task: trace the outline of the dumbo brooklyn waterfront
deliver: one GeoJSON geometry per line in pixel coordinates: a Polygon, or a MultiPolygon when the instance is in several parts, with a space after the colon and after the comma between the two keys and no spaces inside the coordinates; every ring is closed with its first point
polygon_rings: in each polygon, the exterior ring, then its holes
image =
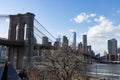
{"type": "Polygon", "coordinates": [[[0,3],[0,80],[120,80],[120,0],[1,0],[0,3]]]}

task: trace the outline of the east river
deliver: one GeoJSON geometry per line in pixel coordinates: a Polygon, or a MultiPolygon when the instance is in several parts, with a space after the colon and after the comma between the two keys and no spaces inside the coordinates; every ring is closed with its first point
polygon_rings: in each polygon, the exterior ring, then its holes
{"type": "Polygon", "coordinates": [[[103,78],[109,78],[111,80],[120,80],[120,64],[91,64],[93,65],[89,65],[88,68],[88,74],[94,77],[103,78]]]}

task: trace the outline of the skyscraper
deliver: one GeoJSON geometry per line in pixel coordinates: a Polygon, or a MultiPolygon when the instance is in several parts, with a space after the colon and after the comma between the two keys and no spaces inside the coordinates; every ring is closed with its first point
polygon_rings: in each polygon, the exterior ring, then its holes
{"type": "Polygon", "coordinates": [[[44,36],[43,38],[42,36],[42,44],[44,45],[48,45],[48,37],[44,36]]]}
{"type": "Polygon", "coordinates": [[[67,48],[68,46],[68,40],[66,36],[63,36],[63,41],[62,46],[67,48]]]}
{"type": "Polygon", "coordinates": [[[84,34],[83,37],[83,53],[88,54],[88,50],[87,41],[87,35],[84,34]]]}
{"type": "Polygon", "coordinates": [[[76,49],[76,32],[73,32],[73,49],[76,49]]]}
{"type": "Polygon", "coordinates": [[[62,43],[61,42],[61,38],[59,36],[57,39],[56,37],[56,42],[62,43]]]}
{"type": "Polygon", "coordinates": [[[82,44],[81,41],[78,45],[78,49],[81,49],[82,48],[82,44]]]}
{"type": "Polygon", "coordinates": [[[59,37],[60,38],[56,38],[56,40],[54,44],[55,47],[60,47],[61,45],[61,38],[59,37]]]}
{"type": "Polygon", "coordinates": [[[87,35],[83,35],[83,46],[85,46],[86,48],[87,44],[87,35]]]}
{"type": "Polygon", "coordinates": [[[117,53],[117,40],[115,39],[112,39],[108,40],[108,53],[111,55],[116,55],[117,53]]]}

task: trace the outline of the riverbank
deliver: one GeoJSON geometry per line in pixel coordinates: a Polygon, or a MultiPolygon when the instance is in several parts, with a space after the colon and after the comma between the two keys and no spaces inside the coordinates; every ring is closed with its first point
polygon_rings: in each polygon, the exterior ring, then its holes
{"type": "Polygon", "coordinates": [[[120,64],[93,64],[91,65],[90,65],[86,68],[88,68],[88,76],[92,77],[90,76],[95,77],[99,78],[98,79],[94,78],[90,80],[120,80],[120,72],[119,67],[120,69],[120,64]]]}

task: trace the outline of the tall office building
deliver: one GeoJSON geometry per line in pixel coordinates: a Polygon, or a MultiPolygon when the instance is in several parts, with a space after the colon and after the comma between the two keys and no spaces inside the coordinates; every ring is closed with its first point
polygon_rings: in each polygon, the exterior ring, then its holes
{"type": "Polygon", "coordinates": [[[87,35],[84,34],[83,37],[83,53],[88,54],[88,50],[87,41],[87,35]]]}
{"type": "Polygon", "coordinates": [[[57,40],[56,41],[59,45],[60,47],[61,45],[61,38],[59,37],[55,39],[57,40]]]}
{"type": "MultiPolygon", "coordinates": [[[[48,59],[47,56],[48,58],[51,54],[51,53],[49,49],[42,49],[40,53],[41,56],[41,60],[46,61],[48,61],[48,59]]],[[[48,37],[44,36],[43,38],[42,36],[42,44],[46,46],[51,46],[52,45],[50,41],[49,43],[48,37]]]]}
{"type": "Polygon", "coordinates": [[[61,45],[61,38],[59,37],[60,38],[56,38],[56,40],[54,44],[55,47],[60,47],[61,45]]]}
{"type": "Polygon", "coordinates": [[[44,36],[43,38],[42,36],[42,44],[44,45],[48,45],[48,37],[44,36]]]}
{"type": "Polygon", "coordinates": [[[87,35],[83,35],[83,46],[85,46],[86,48],[87,44],[87,35]]]}
{"type": "Polygon", "coordinates": [[[81,41],[78,45],[78,49],[81,49],[82,47],[82,43],[81,41]]]}
{"type": "Polygon", "coordinates": [[[61,42],[61,38],[59,36],[57,39],[56,37],[56,42],[62,43],[61,42]]]}
{"type": "Polygon", "coordinates": [[[62,46],[64,47],[68,47],[68,40],[66,36],[63,36],[63,41],[62,46]]]}
{"type": "Polygon", "coordinates": [[[76,32],[73,32],[73,49],[76,49],[76,32]]]}
{"type": "Polygon", "coordinates": [[[108,53],[111,55],[116,55],[117,53],[117,40],[115,39],[112,39],[108,40],[108,53]]]}

